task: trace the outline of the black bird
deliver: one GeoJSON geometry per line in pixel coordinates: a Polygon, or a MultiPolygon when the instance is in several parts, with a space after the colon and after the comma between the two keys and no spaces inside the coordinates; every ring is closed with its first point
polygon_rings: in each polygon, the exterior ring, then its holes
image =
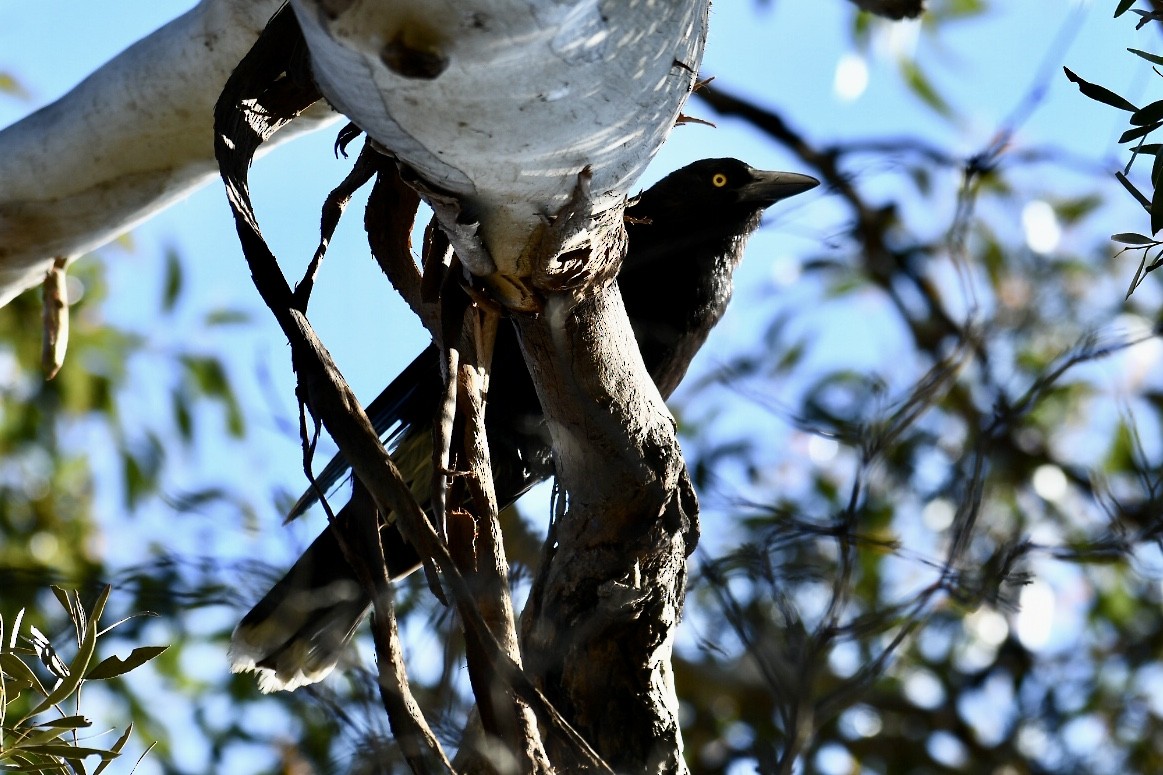
{"type": "MultiPolygon", "coordinates": [[[[735,159],[704,159],[663,177],[627,208],[628,250],[617,280],[646,367],[665,398],[678,386],[692,359],[722,315],[731,296],[733,272],[741,260],[746,240],[755,231],[767,206],[819,185],[813,177],[791,173],[758,171],[735,159]]],[[[323,531],[294,566],[242,620],[232,636],[232,670],[258,672],[262,691],[291,689],[320,680],[332,670],[370,605],[330,528],[323,531]]],[[[511,326],[500,327],[495,344],[486,424],[498,503],[503,508],[553,473],[552,452],[542,412],[511,326]]],[[[422,505],[428,502],[432,460],[432,430],[442,383],[438,350],[430,345],[366,408],[370,419],[392,448],[392,456],[422,505]]],[[[381,530],[390,577],[399,578],[417,568],[419,558],[391,523],[381,530]]],[[[325,490],[347,469],[338,457],[317,478],[325,490]]],[[[336,515],[341,527],[360,509],[370,508],[366,499],[356,497],[336,515]]],[[[307,494],[291,512],[294,517],[314,500],[307,494]]]]}

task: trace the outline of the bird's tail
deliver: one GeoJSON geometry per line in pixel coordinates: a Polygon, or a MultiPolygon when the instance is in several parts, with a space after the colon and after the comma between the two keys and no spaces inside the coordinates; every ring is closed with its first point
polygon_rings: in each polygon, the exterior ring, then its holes
{"type": "MultiPolygon", "coordinates": [[[[338,534],[355,541],[357,520],[372,520],[376,518],[374,501],[367,494],[355,497],[337,513],[334,521],[313,542],[294,565],[243,618],[233,632],[230,653],[232,672],[256,672],[262,692],[289,690],[320,681],[334,669],[371,604],[343,552],[338,534]]],[[[412,473],[413,491],[420,503],[426,503],[429,478],[422,475],[425,467],[430,467],[430,435],[423,432],[407,437],[392,455],[405,473],[412,473]]],[[[392,519],[379,530],[389,577],[395,581],[419,567],[419,556],[403,538],[392,519]]]]}
{"type": "MultiPolygon", "coordinates": [[[[357,498],[336,515],[336,523],[322,532],[290,570],[243,618],[233,633],[230,654],[233,672],[253,671],[258,674],[260,689],[265,692],[293,689],[322,680],[338,663],[344,650],[370,606],[370,601],[343,554],[336,533],[356,519],[371,519],[374,515],[357,513],[367,502],[357,498]]],[[[418,556],[393,523],[380,529],[389,575],[395,580],[411,572],[420,564],[418,556]]]]}

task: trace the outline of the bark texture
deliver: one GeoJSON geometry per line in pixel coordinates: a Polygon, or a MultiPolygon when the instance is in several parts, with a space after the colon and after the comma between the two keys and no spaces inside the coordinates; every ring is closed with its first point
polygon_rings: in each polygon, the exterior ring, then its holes
{"type": "MultiPolygon", "coordinates": [[[[619,293],[612,286],[573,309],[519,321],[522,344],[553,434],[559,486],[565,493],[564,508],[558,512],[522,623],[527,665],[550,699],[618,772],[686,772],[670,663],[673,634],[681,615],[688,557],[697,539],[697,502],[676,442],[674,422],[645,370],[627,325],[619,293]]],[[[551,758],[566,769],[569,752],[552,748],[551,758]]]]}
{"type": "MultiPolygon", "coordinates": [[[[214,178],[217,172],[213,147],[213,107],[228,77],[281,4],[281,0],[203,0],[196,7],[120,53],[60,99],[0,131],[0,306],[24,290],[40,284],[56,258],[71,260],[110,241],[214,178]]],[[[279,142],[330,123],[338,116],[321,104],[318,110],[300,118],[278,136],[279,142]]]]}
{"type": "Polygon", "coordinates": [[[381,145],[414,170],[460,258],[474,275],[484,278],[508,308],[536,308],[528,280],[564,253],[580,250],[587,256],[613,226],[599,214],[619,205],[668,134],[694,84],[706,33],[707,0],[400,0],[389,4],[370,0],[292,0],[312,54],[313,69],[324,95],[381,145]],[[564,233],[547,228],[547,221],[570,205],[584,169],[590,189],[577,228],[564,233]]]}

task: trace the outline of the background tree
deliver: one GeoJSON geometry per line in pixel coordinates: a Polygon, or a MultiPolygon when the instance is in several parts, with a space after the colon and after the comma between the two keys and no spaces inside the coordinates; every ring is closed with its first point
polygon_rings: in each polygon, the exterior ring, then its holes
{"type": "MultiPolygon", "coordinates": [[[[767,10],[715,8],[718,21],[752,15],[753,34],[779,38],[769,73],[798,69],[804,80],[871,67],[873,89],[850,109],[793,101],[714,57],[714,36],[705,74],[719,79],[689,111],[720,124],[717,132],[684,126],[674,138],[701,131],[693,156],[732,153],[755,163],[781,146],[800,160],[775,165],[817,174],[835,194],[777,222],[744,264],[751,274],[702,377],[678,403],[687,457],[702,498],[708,540],[698,560],[676,667],[691,769],[720,772],[735,763],[839,773],[857,762],[867,771],[1152,771],[1158,767],[1158,609],[1156,343],[1124,344],[1150,335],[1158,308],[1153,276],[1123,302],[1134,266],[1111,261],[1110,233],[1148,229],[1108,174],[1126,161],[1100,164],[1124,127],[1090,130],[1104,108],[1080,97],[1058,69],[1061,64],[1141,105],[1151,101],[1123,88],[1136,60],[1111,49],[1085,64],[1083,45],[1067,46],[1114,10],[1042,4],[1031,13],[967,2],[931,3],[912,50],[880,58],[902,29],[835,7],[797,21],[785,2],[767,10]],[[994,47],[1027,54],[1029,65],[1003,81],[965,76],[981,52],[962,43],[988,21],[994,47]],[[899,115],[876,110],[891,83],[907,87],[930,112],[899,115]],[[795,41],[814,52],[849,29],[847,57],[818,65],[795,41]],[[1069,98],[1072,131],[1039,122],[1069,98]],[[985,110],[984,85],[1015,95],[1002,109],[985,110]]],[[[167,514],[166,529],[223,540],[243,500],[267,525],[275,522],[268,494],[229,480],[201,488],[182,481],[185,454],[225,454],[205,440],[249,417],[251,442],[269,440],[272,415],[254,406],[280,392],[260,393],[243,357],[160,330],[118,338],[89,318],[96,277],[84,277],[89,291],[74,310],[74,363],[86,364],[44,387],[31,375],[35,343],[12,347],[27,371],[10,406],[64,404],[43,420],[10,408],[30,439],[13,459],[13,557],[38,558],[69,581],[111,577],[81,540],[62,541],[48,554],[45,535],[99,535],[84,516],[89,464],[103,475],[119,470],[140,515],[127,527],[105,528],[111,544],[150,530],[151,512],[167,514]],[[37,450],[96,448],[76,427],[89,422],[114,441],[99,458],[69,463],[37,450]],[[139,388],[143,361],[181,364],[161,388],[139,388]],[[125,378],[150,400],[110,398],[125,378]],[[51,503],[77,492],[67,523],[51,503]],[[176,452],[170,434],[185,427],[190,452],[176,452]],[[76,420],[104,407],[114,424],[76,420]],[[151,402],[166,409],[151,420],[140,410],[151,402]],[[223,389],[229,373],[242,394],[223,389]]],[[[244,680],[230,685],[246,723],[221,723],[222,695],[203,685],[182,710],[213,742],[199,753],[169,742],[164,714],[132,691],[121,695],[165,744],[152,761],[178,771],[256,769],[248,739],[295,739],[284,755],[355,770],[350,758],[385,761],[392,754],[355,740],[384,738],[380,714],[352,698],[375,696],[366,674],[354,671],[309,697],[258,698],[244,680]]],[[[233,613],[208,604],[232,600],[221,580],[250,563],[224,549],[211,564],[169,557],[120,574],[121,606],[169,612],[177,647],[158,661],[172,691],[200,682],[222,683],[221,666],[199,667],[200,640],[230,627],[233,613]]],[[[454,739],[465,710],[453,621],[410,585],[402,604],[421,639],[413,649],[423,703],[447,711],[436,731],[454,739]]],[[[203,256],[173,261],[161,298],[176,328],[239,318],[196,308],[187,279],[203,256]]],[[[532,562],[539,528],[507,527],[515,561],[532,562]]],[[[227,329],[230,339],[277,337],[256,314],[249,330],[227,329]]],[[[362,387],[371,394],[392,370],[377,362],[362,387]]],[[[129,638],[165,642],[130,622],[129,638]]],[[[1129,45],[1152,51],[1150,27],[1129,45]]]]}

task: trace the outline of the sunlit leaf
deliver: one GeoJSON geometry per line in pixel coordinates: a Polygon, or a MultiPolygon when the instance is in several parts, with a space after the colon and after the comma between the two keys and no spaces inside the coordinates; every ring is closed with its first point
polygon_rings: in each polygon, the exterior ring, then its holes
{"type": "Polygon", "coordinates": [[[1155,244],[1155,239],[1141,234],[1125,232],[1126,233],[1118,233],[1111,236],[1112,240],[1123,244],[1136,245],[1140,245],[1155,244]]]}
{"type": "Polygon", "coordinates": [[[55,676],[59,678],[66,678],[69,674],[69,668],[58,655],[51,642],[38,628],[30,625],[28,639],[40,662],[55,676]]]}
{"type": "MultiPolygon", "coordinates": [[[[114,754],[120,754],[124,746],[128,740],[133,729],[133,725],[130,724],[109,750],[114,754]]],[[[100,775],[106,768],[112,760],[112,759],[102,761],[94,771],[94,775],[100,775]]]]}
{"type": "Polygon", "coordinates": [[[48,744],[25,747],[23,750],[29,753],[58,757],[71,760],[95,756],[105,759],[112,758],[116,755],[105,749],[92,748],[62,744],[48,744]]]}
{"type": "Polygon", "coordinates": [[[7,675],[25,682],[43,696],[47,691],[29,666],[24,663],[17,655],[10,652],[0,653],[0,671],[7,675]]]}
{"type": "Polygon", "coordinates": [[[116,656],[108,657],[89,670],[86,679],[97,680],[112,678],[126,673],[147,662],[165,651],[169,646],[147,646],[133,649],[128,657],[122,659],[116,656]]]}
{"type": "Polygon", "coordinates": [[[83,716],[77,715],[54,718],[37,724],[38,727],[48,727],[58,729],[73,729],[86,728],[91,726],[92,722],[83,716]]]}
{"type": "Polygon", "coordinates": [[[61,702],[74,694],[82,681],[84,673],[95,650],[97,638],[97,622],[91,618],[88,623],[83,641],[69,666],[69,675],[61,679],[57,685],[48,695],[29,715],[34,716],[61,702]]]}

